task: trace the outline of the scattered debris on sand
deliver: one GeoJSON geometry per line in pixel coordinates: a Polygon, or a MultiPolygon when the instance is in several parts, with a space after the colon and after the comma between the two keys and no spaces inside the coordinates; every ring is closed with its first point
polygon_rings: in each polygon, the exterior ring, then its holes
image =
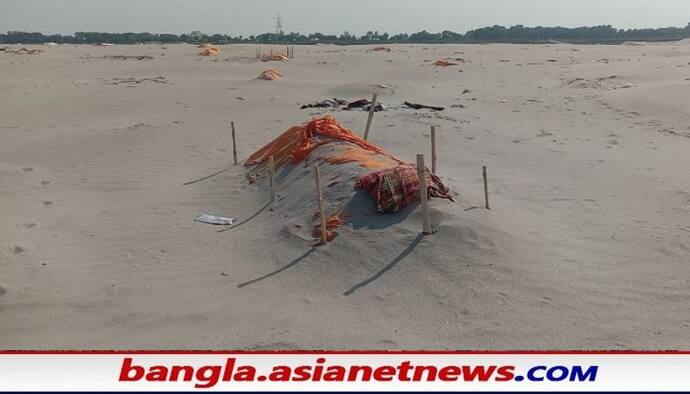
{"type": "Polygon", "coordinates": [[[222,59],[226,62],[235,63],[243,63],[248,64],[255,63],[256,59],[255,57],[245,56],[233,56],[222,59]]]}
{"type": "Polygon", "coordinates": [[[414,109],[430,109],[436,111],[443,111],[446,107],[436,106],[427,105],[423,104],[413,103],[406,101],[402,104],[406,107],[414,109]]]}
{"type": "Polygon", "coordinates": [[[98,60],[102,59],[107,60],[117,60],[128,61],[132,60],[137,61],[144,61],[153,60],[155,57],[148,55],[113,55],[93,56],[89,54],[85,56],[81,56],[77,58],[87,60],[98,60]]]}
{"type": "MultiPolygon", "coordinates": [[[[352,101],[336,98],[332,98],[313,102],[308,104],[302,105],[299,109],[314,108],[328,108],[348,110],[361,108],[366,111],[370,110],[371,101],[365,98],[352,101]]],[[[375,112],[387,110],[390,108],[386,103],[377,102],[375,109],[375,112]]]]}
{"type": "Polygon", "coordinates": [[[441,58],[432,63],[436,66],[446,67],[450,66],[459,65],[459,63],[454,61],[452,61],[446,58],[441,58]]]}
{"type": "Polygon", "coordinates": [[[162,76],[156,76],[158,77],[147,78],[125,77],[116,77],[111,79],[107,84],[114,85],[125,85],[129,87],[133,87],[140,84],[144,82],[151,82],[161,84],[168,84],[169,82],[166,77],[162,76]]]}
{"type": "Polygon", "coordinates": [[[227,217],[208,214],[199,214],[195,219],[195,221],[202,223],[214,225],[232,225],[235,219],[227,217]]]}
{"type": "Polygon", "coordinates": [[[348,101],[342,99],[335,98],[331,99],[327,99],[306,104],[302,105],[299,109],[314,108],[340,108],[347,105],[348,101]]]}
{"type": "Polygon", "coordinates": [[[117,60],[136,60],[140,61],[147,60],[154,60],[153,56],[147,55],[104,55],[103,57],[104,59],[117,60]]]}
{"type": "MultiPolygon", "coordinates": [[[[360,108],[366,111],[369,111],[371,104],[371,100],[367,99],[358,99],[347,104],[345,109],[348,110],[353,109],[360,108]]],[[[389,106],[381,102],[377,102],[375,108],[375,112],[381,111],[389,109],[389,106]]]]}

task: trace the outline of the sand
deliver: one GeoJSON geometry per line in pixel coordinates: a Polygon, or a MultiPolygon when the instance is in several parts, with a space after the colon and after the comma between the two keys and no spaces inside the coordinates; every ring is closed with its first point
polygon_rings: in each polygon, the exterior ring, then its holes
{"type": "MultiPolygon", "coordinates": [[[[46,47],[41,55],[0,55],[0,349],[671,349],[688,347],[690,331],[690,42],[627,46],[523,45],[391,45],[391,52],[372,52],[370,47],[298,46],[290,63],[254,62],[255,45],[222,46],[219,56],[201,57],[192,45],[46,47]],[[438,174],[457,194],[457,201],[430,200],[435,235],[422,237],[419,206],[379,218],[366,198],[357,203],[371,218],[344,226],[330,245],[313,249],[307,233],[295,230],[295,220],[314,206],[311,171],[278,180],[280,199],[272,209],[264,209],[268,196],[265,182],[246,183],[242,165],[188,186],[182,184],[226,168],[232,161],[229,121],[237,124],[240,159],[245,158],[289,127],[330,111],[299,108],[301,104],[334,97],[349,99],[369,97],[373,90],[393,109],[375,114],[370,139],[400,158],[414,162],[416,153],[429,154],[429,124],[438,126],[438,174]],[[202,212],[232,217],[244,224],[230,231],[193,221],[202,212]],[[483,210],[482,165],[488,165],[492,210],[483,210]],[[399,108],[403,100],[447,107],[443,112],[399,108]],[[278,68],[285,78],[274,82],[254,79],[267,68],[278,68]],[[430,63],[442,57],[466,61],[443,69],[430,63]]],[[[343,125],[361,134],[368,115],[365,111],[331,111],[343,125]]]]}

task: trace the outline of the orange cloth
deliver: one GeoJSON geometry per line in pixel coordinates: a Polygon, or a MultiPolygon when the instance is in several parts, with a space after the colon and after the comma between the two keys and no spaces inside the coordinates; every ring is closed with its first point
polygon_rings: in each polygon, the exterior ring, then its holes
{"type": "Polygon", "coordinates": [[[339,164],[351,162],[357,162],[364,167],[372,169],[385,169],[398,164],[397,162],[389,160],[382,160],[383,158],[377,153],[362,149],[358,147],[348,147],[345,151],[339,154],[330,155],[324,157],[324,160],[330,164],[339,164]]]}
{"type": "MultiPolygon", "coordinates": [[[[314,149],[322,145],[335,142],[347,142],[357,146],[349,149],[360,149],[384,156],[401,165],[403,162],[376,145],[370,143],[342,126],[331,115],[318,118],[314,118],[306,124],[290,128],[274,140],[250,156],[244,166],[250,166],[262,163],[267,160],[269,156],[274,156],[275,163],[284,163],[287,155],[294,164],[305,160],[314,149]],[[317,141],[316,136],[322,137],[317,141]]],[[[347,150],[342,156],[336,156],[335,162],[360,161],[356,158],[360,153],[354,154],[350,157],[354,160],[344,160],[343,155],[347,155],[347,150]]]]}
{"type": "Polygon", "coordinates": [[[277,54],[269,55],[262,55],[261,60],[265,62],[272,61],[280,61],[289,62],[289,58],[287,55],[280,53],[275,53],[277,54]]]}
{"type": "Polygon", "coordinates": [[[445,67],[447,66],[458,65],[458,63],[452,62],[447,59],[443,58],[438,60],[433,63],[434,65],[439,66],[445,67]]]}
{"type": "MultiPolygon", "coordinates": [[[[337,234],[335,230],[342,226],[343,220],[341,217],[341,212],[334,214],[326,219],[326,237],[328,242],[333,240],[337,234]]],[[[320,239],[322,231],[320,223],[314,226],[312,234],[315,238],[320,239]]]]}
{"type": "Polygon", "coordinates": [[[218,54],[220,51],[220,49],[215,47],[209,46],[207,46],[203,48],[203,49],[200,53],[201,56],[209,56],[218,54]]]}

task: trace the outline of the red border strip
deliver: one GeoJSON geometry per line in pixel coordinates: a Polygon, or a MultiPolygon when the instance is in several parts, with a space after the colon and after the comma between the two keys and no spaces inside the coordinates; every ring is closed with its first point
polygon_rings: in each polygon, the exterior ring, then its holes
{"type": "Polygon", "coordinates": [[[67,354],[116,355],[136,354],[141,355],[176,355],[180,354],[199,355],[229,354],[250,355],[308,355],[313,354],[336,355],[690,355],[690,350],[636,350],[632,351],[622,350],[567,350],[559,351],[517,350],[493,351],[489,350],[461,351],[454,351],[442,350],[438,351],[426,350],[402,350],[384,351],[346,350],[342,351],[332,350],[301,350],[297,351],[291,350],[282,351],[278,350],[274,351],[264,350],[255,351],[247,350],[0,350],[0,355],[63,355],[67,354]]]}

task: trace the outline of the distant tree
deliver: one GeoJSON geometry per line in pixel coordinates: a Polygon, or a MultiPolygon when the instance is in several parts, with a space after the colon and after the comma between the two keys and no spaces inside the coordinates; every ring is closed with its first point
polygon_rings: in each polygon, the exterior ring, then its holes
{"type": "Polygon", "coordinates": [[[670,27],[651,29],[616,29],[609,25],[570,28],[560,27],[526,27],[522,25],[515,25],[508,28],[498,25],[471,30],[463,34],[445,30],[439,33],[432,33],[425,30],[410,35],[403,33],[391,35],[370,30],[359,38],[346,30],[340,36],[315,33],[306,35],[298,33],[280,34],[268,33],[246,37],[220,34],[207,35],[198,30],[187,34],[154,34],[146,32],[109,33],[95,32],[77,32],[72,35],[45,35],[35,32],[9,31],[5,34],[0,34],[0,43],[9,44],[41,44],[46,42],[88,44],[107,42],[119,44],[130,44],[156,42],[165,43],[174,43],[178,42],[191,43],[210,42],[218,44],[237,43],[242,42],[247,43],[292,44],[325,43],[344,44],[384,42],[395,43],[416,43],[507,42],[540,43],[554,40],[578,43],[612,43],[632,40],[645,41],[677,40],[690,37],[690,23],[683,27],[670,27]]]}

